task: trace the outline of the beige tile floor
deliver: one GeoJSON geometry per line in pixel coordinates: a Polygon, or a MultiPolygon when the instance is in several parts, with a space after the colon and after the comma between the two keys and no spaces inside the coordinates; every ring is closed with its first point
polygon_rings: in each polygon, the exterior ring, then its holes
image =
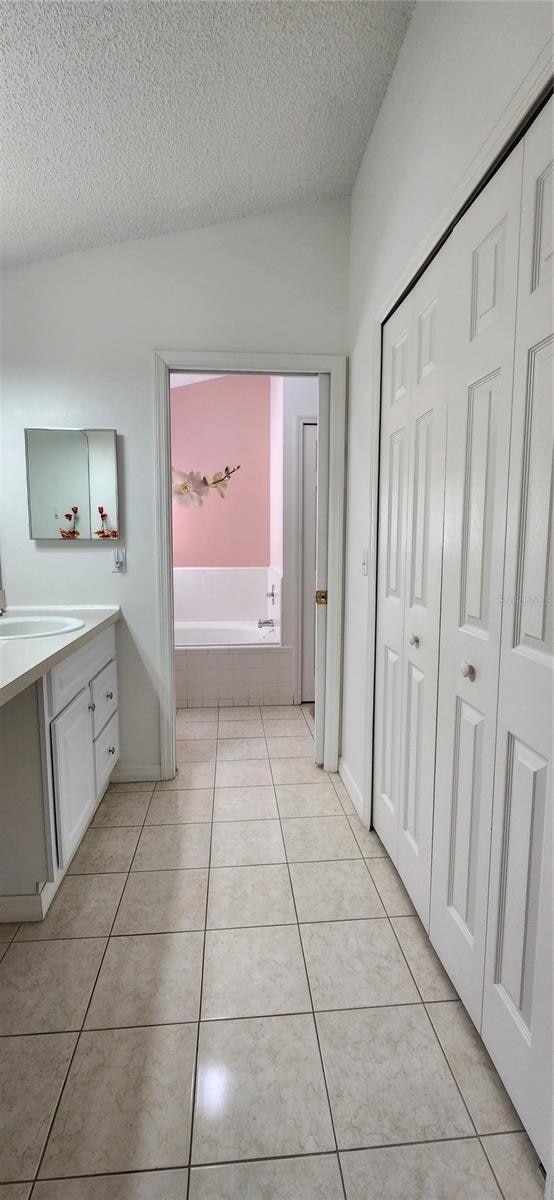
{"type": "Polygon", "coordinates": [[[535,1155],[497,1075],[425,935],[408,897],[376,834],[364,829],[338,776],[326,776],[311,762],[313,723],[303,709],[287,707],[183,711],[177,717],[179,774],[171,783],[111,786],[43,924],[0,926],[0,1200],[346,1200],[539,1200],[544,1188],[535,1155]]]}

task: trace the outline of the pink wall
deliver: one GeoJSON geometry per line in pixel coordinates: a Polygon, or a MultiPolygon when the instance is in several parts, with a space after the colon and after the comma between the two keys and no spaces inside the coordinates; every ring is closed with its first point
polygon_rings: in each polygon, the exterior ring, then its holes
{"type": "Polygon", "coordinates": [[[175,567],[269,566],[269,547],[270,381],[268,377],[224,376],[220,378],[171,389],[172,465],[179,470],[195,470],[208,477],[227,466],[241,465],[241,470],[230,480],[225,500],[212,493],[205,496],[203,508],[186,507],[173,501],[173,552],[175,567]]]}

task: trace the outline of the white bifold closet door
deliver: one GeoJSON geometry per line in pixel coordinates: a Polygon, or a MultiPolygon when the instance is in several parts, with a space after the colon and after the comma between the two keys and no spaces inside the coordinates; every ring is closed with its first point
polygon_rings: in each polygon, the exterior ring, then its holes
{"type": "Polygon", "coordinates": [[[522,144],[510,156],[454,230],[449,241],[451,290],[449,300],[449,390],[434,830],[430,937],[476,1026],[481,1026],[495,749],[512,396],[522,157],[522,144]]]}
{"type": "Polygon", "coordinates": [[[380,464],[373,821],[425,925],[434,946],[491,1055],[546,1169],[552,1169],[552,798],[553,676],[552,533],[554,495],[552,382],[554,363],[552,275],[552,101],[545,109],[461,219],[427,271],[384,327],[380,464]]]}
{"type": "Polygon", "coordinates": [[[444,369],[446,336],[443,306],[445,256],[441,253],[384,328],[378,586],[378,612],[376,681],[374,823],[391,857],[399,869],[426,928],[429,921],[434,774],[445,451],[446,394],[444,369]]]}
{"type": "Polygon", "coordinates": [[[552,108],[549,104],[525,136],[513,406],[501,649],[491,866],[482,1033],[485,1042],[546,1167],[552,1150],[552,798],[553,666],[552,557],[553,464],[552,177],[552,108]]]}

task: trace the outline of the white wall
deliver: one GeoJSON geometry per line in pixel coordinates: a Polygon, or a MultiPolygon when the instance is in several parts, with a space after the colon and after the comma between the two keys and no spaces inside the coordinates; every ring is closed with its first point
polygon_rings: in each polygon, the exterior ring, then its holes
{"type": "Polygon", "coordinates": [[[367,622],[372,619],[373,582],[362,576],[362,554],[369,541],[370,519],[371,448],[378,435],[378,389],[374,385],[374,322],[461,183],[466,172],[551,35],[551,7],[545,3],[460,3],[417,3],[386,97],[363,160],[353,193],[351,214],[350,379],[347,526],[347,572],[345,606],[345,664],[342,748],[344,775],[358,802],[364,792],[369,713],[367,704],[367,622]]]}
{"type": "Polygon", "coordinates": [[[153,478],[154,444],[154,405],[153,350],[160,349],[345,353],[346,341],[349,210],[347,200],[284,208],[233,223],[71,255],[3,272],[2,391],[2,483],[0,541],[3,580],[9,604],[121,604],[125,620],[119,632],[122,772],[159,765],[157,608],[153,478]],[[112,572],[113,545],[105,544],[39,547],[28,538],[23,427],[43,425],[117,427],[119,437],[122,539],[128,550],[128,573],[122,577],[112,572]]]}

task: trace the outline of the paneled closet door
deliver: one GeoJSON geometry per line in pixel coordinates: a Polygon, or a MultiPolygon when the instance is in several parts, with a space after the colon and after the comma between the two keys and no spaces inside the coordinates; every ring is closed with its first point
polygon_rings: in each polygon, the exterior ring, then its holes
{"type": "Polygon", "coordinates": [[[374,781],[373,822],[393,861],[397,862],[400,782],[400,760],[402,741],[402,687],[406,562],[406,517],[408,486],[408,442],[413,350],[410,323],[410,296],[386,324],[384,330],[381,411],[378,560],[375,702],[374,781]]]}
{"type": "Polygon", "coordinates": [[[543,112],[524,139],[524,167],[511,452],[492,843],[491,873],[482,1036],[545,1166],[551,1166],[552,1138],[552,824],[553,636],[552,587],[553,422],[552,395],[553,350],[552,290],[552,103],[543,112]]]}
{"type": "Polygon", "coordinates": [[[410,297],[412,345],[408,453],[404,642],[402,672],[402,737],[400,753],[400,801],[398,815],[398,869],[425,927],[429,928],[437,702],[446,435],[445,339],[446,327],[444,288],[448,273],[449,249],[446,245],[414,289],[410,297]]]}
{"type": "Polygon", "coordinates": [[[511,155],[456,228],[450,238],[449,359],[449,390],[437,749],[430,937],[476,1026],[481,1025],[498,684],[507,491],[512,396],[522,157],[521,144],[511,155]]]}
{"type": "Polygon", "coordinates": [[[374,824],[398,869],[426,928],[429,921],[440,602],[445,454],[445,316],[440,282],[445,279],[449,252],[446,247],[384,328],[383,357],[377,642],[374,814],[374,824]]]}

